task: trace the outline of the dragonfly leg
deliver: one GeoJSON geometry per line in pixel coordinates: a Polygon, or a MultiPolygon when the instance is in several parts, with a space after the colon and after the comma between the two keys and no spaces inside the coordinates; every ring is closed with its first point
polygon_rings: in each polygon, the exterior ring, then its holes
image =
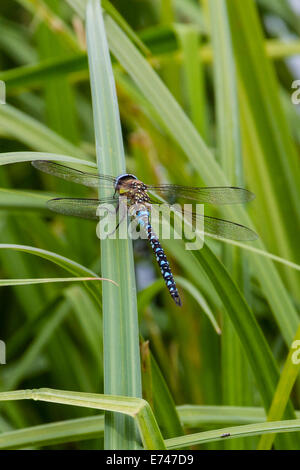
{"type": "MultiPolygon", "coordinates": [[[[126,218],[127,213],[124,209],[124,212],[123,212],[121,220],[119,220],[119,221],[115,228],[112,232],[108,234],[108,238],[109,237],[115,233],[118,229],[120,225],[124,220],[125,216],[126,218]]],[[[119,202],[116,208],[116,212],[118,215],[120,207],[120,203],[119,202]]]]}

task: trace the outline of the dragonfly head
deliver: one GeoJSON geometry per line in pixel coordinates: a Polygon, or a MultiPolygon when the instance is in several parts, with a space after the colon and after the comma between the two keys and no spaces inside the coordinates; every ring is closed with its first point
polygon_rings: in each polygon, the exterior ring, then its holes
{"type": "Polygon", "coordinates": [[[138,179],[137,178],[135,175],[131,174],[122,174],[116,178],[115,189],[117,191],[121,194],[122,190],[127,192],[130,186],[130,182],[138,179]]]}
{"type": "Polygon", "coordinates": [[[116,180],[115,189],[120,195],[126,197],[132,203],[142,203],[149,202],[149,197],[147,193],[147,186],[141,181],[137,179],[134,175],[130,174],[125,174],[119,176],[116,180]]]}

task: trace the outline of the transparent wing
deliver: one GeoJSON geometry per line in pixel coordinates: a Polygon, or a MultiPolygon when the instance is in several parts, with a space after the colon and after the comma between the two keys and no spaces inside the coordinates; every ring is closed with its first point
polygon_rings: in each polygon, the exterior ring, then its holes
{"type": "MultiPolygon", "coordinates": [[[[194,211],[182,210],[180,208],[172,207],[172,210],[184,217],[184,223],[190,224],[194,231],[198,230],[200,233],[203,232],[218,238],[223,238],[238,241],[255,241],[259,236],[252,230],[247,227],[237,223],[222,219],[201,214],[194,211]]],[[[160,206],[160,210],[166,215],[169,215],[170,211],[167,206],[164,207],[160,206]]]]}
{"type": "Polygon", "coordinates": [[[73,182],[81,184],[85,186],[92,187],[99,187],[99,182],[101,179],[101,184],[109,185],[109,186],[113,187],[115,182],[115,178],[111,176],[107,175],[96,175],[91,173],[87,173],[82,171],[49,161],[38,160],[32,162],[32,165],[39,170],[51,175],[73,182]]]}
{"type": "Polygon", "coordinates": [[[237,223],[229,221],[208,216],[201,216],[204,217],[204,232],[218,237],[223,238],[229,239],[237,241],[253,241],[257,239],[258,235],[252,230],[247,227],[237,223]]]}
{"type": "Polygon", "coordinates": [[[201,203],[205,203],[217,205],[244,203],[248,202],[254,199],[255,195],[251,192],[245,189],[237,187],[193,187],[177,185],[163,185],[157,186],[151,185],[147,185],[147,189],[153,194],[157,194],[165,199],[172,204],[183,198],[197,201],[201,203]]]}
{"type": "Polygon", "coordinates": [[[237,241],[253,241],[257,239],[258,235],[252,230],[247,227],[237,223],[218,218],[193,213],[189,213],[185,211],[188,220],[192,220],[194,225],[199,221],[199,227],[204,230],[204,233],[211,234],[218,238],[223,238],[232,240],[237,241]]]}
{"type": "Polygon", "coordinates": [[[57,199],[52,199],[47,202],[49,209],[60,214],[69,215],[82,218],[89,219],[98,219],[97,215],[97,210],[100,204],[111,204],[117,206],[119,201],[118,198],[89,199],[65,198],[55,198],[57,199]]]}

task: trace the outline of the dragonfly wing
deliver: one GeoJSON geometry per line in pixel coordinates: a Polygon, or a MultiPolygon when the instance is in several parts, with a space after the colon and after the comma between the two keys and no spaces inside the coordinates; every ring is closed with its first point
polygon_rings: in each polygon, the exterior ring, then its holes
{"type": "MultiPolygon", "coordinates": [[[[209,216],[205,216],[200,214],[194,214],[193,212],[192,217],[193,222],[199,222],[200,230],[204,230],[204,234],[212,235],[215,237],[228,239],[236,241],[253,241],[257,239],[258,235],[252,230],[247,227],[237,223],[209,216]]],[[[189,214],[186,215],[189,217],[189,214]]]]}
{"type": "Polygon", "coordinates": [[[118,204],[118,199],[116,198],[92,199],[61,198],[55,198],[57,199],[52,199],[47,202],[49,209],[53,211],[61,214],[84,218],[98,220],[97,211],[100,204],[111,204],[115,206],[118,204]]]}
{"type": "Polygon", "coordinates": [[[258,235],[252,230],[247,227],[237,223],[229,221],[208,216],[204,216],[204,233],[212,234],[220,238],[224,238],[236,241],[253,241],[257,239],[258,235]]]}
{"type": "Polygon", "coordinates": [[[156,218],[160,211],[166,216],[170,216],[170,211],[180,214],[181,218],[185,218],[184,222],[191,224],[194,230],[198,230],[199,232],[203,232],[218,238],[224,238],[239,241],[255,241],[259,236],[252,230],[247,227],[240,224],[222,219],[204,215],[200,213],[196,213],[195,211],[182,210],[180,206],[175,206],[171,207],[167,205],[158,205],[153,201],[151,201],[153,210],[157,206],[158,213],[155,211],[150,214],[156,218]]]}
{"type": "Polygon", "coordinates": [[[257,239],[258,235],[252,230],[247,227],[240,224],[222,219],[187,211],[181,212],[178,208],[177,212],[183,215],[188,223],[192,223],[193,229],[218,238],[223,238],[232,240],[237,241],[253,241],[257,239]]]}
{"type": "Polygon", "coordinates": [[[162,197],[172,204],[176,203],[181,199],[188,199],[197,201],[201,203],[205,203],[217,205],[244,203],[248,202],[254,199],[255,195],[251,192],[245,189],[237,187],[193,187],[177,185],[169,185],[151,186],[147,186],[149,191],[162,197]]]}
{"type": "Polygon", "coordinates": [[[105,184],[111,187],[115,184],[115,178],[111,176],[107,175],[97,175],[90,173],[88,173],[56,163],[49,161],[37,160],[32,162],[32,165],[39,170],[51,175],[73,182],[81,184],[85,186],[92,187],[99,187],[99,183],[101,179],[101,184],[105,184]]]}

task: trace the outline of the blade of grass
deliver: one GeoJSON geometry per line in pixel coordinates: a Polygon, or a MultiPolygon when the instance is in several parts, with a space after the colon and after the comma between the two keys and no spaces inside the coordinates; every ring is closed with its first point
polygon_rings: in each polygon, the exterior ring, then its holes
{"type": "Polygon", "coordinates": [[[61,154],[42,152],[9,152],[7,153],[0,153],[0,165],[22,162],[29,162],[37,160],[48,160],[68,163],[72,163],[76,165],[83,165],[92,168],[96,168],[96,163],[83,159],[61,154]]]}
{"type": "Polygon", "coordinates": [[[106,395],[58,390],[43,388],[45,389],[22,390],[0,393],[0,401],[11,401],[29,399],[69,405],[85,407],[114,412],[127,415],[134,419],[138,427],[145,449],[151,449],[156,450],[165,449],[165,447],[161,434],[150,406],[146,401],[140,398],[135,398],[124,396],[120,396],[106,395]]]}
{"type": "Polygon", "coordinates": [[[166,440],[165,442],[167,449],[179,449],[209,442],[231,439],[254,436],[269,433],[290,433],[300,431],[300,419],[295,419],[291,420],[253,424],[242,426],[231,427],[208,431],[166,440]]]}
{"type": "MultiPolygon", "coordinates": [[[[266,414],[264,409],[260,407],[232,406],[222,406],[200,405],[179,405],[177,408],[181,421],[185,427],[192,429],[201,428],[206,425],[230,425],[253,424],[266,421],[266,414]]],[[[299,412],[296,412],[296,418],[300,417],[299,412]]]]}
{"type": "Polygon", "coordinates": [[[42,278],[36,279],[0,279],[0,286],[10,286],[34,284],[55,283],[66,282],[70,282],[95,281],[106,280],[116,285],[117,284],[113,281],[97,277],[72,277],[68,278],[50,278],[40,279],[42,278]]]}
{"type": "Polygon", "coordinates": [[[153,393],[153,400],[154,412],[164,437],[175,437],[184,433],[180,421],[173,398],[170,392],[163,376],[152,354],[150,356],[153,393]]]}
{"type": "MultiPolygon", "coordinates": [[[[241,148],[240,122],[237,89],[236,71],[234,61],[227,9],[225,0],[211,0],[206,2],[208,9],[210,21],[211,39],[213,50],[213,65],[217,128],[217,157],[224,172],[231,184],[240,187],[244,187],[243,168],[241,148]]],[[[225,315],[223,322],[222,349],[222,385],[223,405],[251,405],[251,386],[249,364],[237,334],[229,318],[225,315]]],[[[251,275],[245,270],[245,260],[240,250],[234,246],[224,245],[222,249],[223,260],[233,278],[243,293],[251,275]]],[[[225,442],[225,449],[243,450],[249,445],[241,439],[237,442],[225,442]]]]}
{"type": "MultiPolygon", "coordinates": [[[[295,350],[300,344],[300,326],[299,326],[284,366],[280,376],[280,379],[275,392],[270,409],[267,416],[267,421],[276,421],[280,420],[284,412],[292,390],[300,370],[300,362],[297,356],[297,350],[295,350]],[[296,355],[296,359],[292,359],[294,355],[296,355]]],[[[276,435],[270,434],[262,437],[258,445],[258,450],[267,450],[271,449],[273,443],[276,435]]]]}
{"type": "MultiPolygon", "coordinates": [[[[11,189],[6,189],[0,188],[0,205],[1,209],[25,209],[46,210],[46,202],[51,198],[56,196],[53,195],[48,195],[43,191],[26,191],[11,189]]],[[[1,155],[0,157],[0,166],[1,164],[1,155]]]]}
{"type": "Polygon", "coordinates": [[[64,75],[75,73],[81,71],[87,71],[88,68],[87,57],[85,53],[79,53],[68,57],[60,58],[48,58],[36,63],[15,68],[3,71],[0,72],[0,79],[6,82],[6,90],[9,96],[10,90],[14,93],[29,88],[35,88],[42,85],[43,83],[51,78],[55,78],[64,75]]]}
{"type": "Polygon", "coordinates": [[[0,449],[19,449],[30,446],[38,447],[54,445],[70,442],[99,438],[103,436],[104,432],[104,416],[94,416],[92,417],[82,418],[57,422],[43,425],[34,426],[18,430],[3,432],[0,437],[0,449]]]}
{"type": "MultiPolygon", "coordinates": [[[[42,276],[37,269],[37,263],[30,257],[26,257],[20,252],[12,250],[0,250],[1,265],[3,270],[3,277],[5,276],[9,278],[29,278],[42,276]]],[[[23,288],[13,287],[12,289],[22,311],[26,318],[30,319],[36,316],[43,309],[45,292],[44,294],[40,286],[29,285],[23,288]]],[[[15,245],[20,239],[16,225],[12,219],[13,217],[2,214],[1,221],[0,241],[3,243],[9,240],[15,245]]]]}
{"type": "Polygon", "coordinates": [[[136,46],[146,55],[150,55],[151,53],[150,51],[141,40],[139,37],[125,20],[119,13],[117,9],[113,6],[111,2],[107,0],[102,0],[102,6],[106,12],[110,15],[123,30],[136,46]]]}
{"type": "MultiPolygon", "coordinates": [[[[99,416],[85,417],[77,419],[73,419],[34,426],[18,430],[10,430],[7,425],[0,437],[0,449],[18,449],[30,446],[39,447],[91,439],[95,439],[103,436],[104,432],[104,415],[99,416]]],[[[264,421],[266,417],[263,408],[247,407],[198,406],[185,405],[177,407],[181,421],[189,428],[202,427],[206,425],[233,424],[237,425],[242,424],[256,424],[264,421]]],[[[297,417],[299,421],[300,413],[297,411],[297,417]]]]}
{"type": "MultiPolygon", "coordinates": [[[[137,308],[135,278],[131,240],[101,240],[101,267],[103,276],[115,279],[119,285],[119,289],[103,287],[103,326],[104,348],[104,388],[106,393],[141,397],[141,384],[137,308]]],[[[119,114],[114,81],[105,32],[100,2],[96,0],[90,0],[87,5],[86,18],[87,40],[92,96],[98,168],[101,173],[116,175],[124,173],[125,169],[125,161],[119,114]]],[[[108,414],[105,419],[105,449],[133,449],[139,447],[136,430],[132,422],[123,416],[108,414]]]]}
{"type": "Polygon", "coordinates": [[[208,109],[206,101],[205,82],[204,72],[202,63],[198,53],[199,45],[199,31],[193,26],[180,24],[175,26],[175,29],[179,39],[183,55],[183,66],[185,78],[185,84],[186,88],[191,120],[202,137],[207,141],[208,133],[208,109]]]}
{"type": "MultiPolygon", "coordinates": [[[[82,277],[93,277],[98,278],[97,274],[91,270],[67,258],[57,254],[49,251],[28,246],[9,244],[0,244],[0,249],[5,249],[19,251],[32,254],[48,260],[54,263],[70,272],[75,275],[78,275],[82,277]]],[[[99,303],[99,289],[93,282],[92,284],[88,283],[87,288],[92,294],[96,299],[99,303]]]]}

